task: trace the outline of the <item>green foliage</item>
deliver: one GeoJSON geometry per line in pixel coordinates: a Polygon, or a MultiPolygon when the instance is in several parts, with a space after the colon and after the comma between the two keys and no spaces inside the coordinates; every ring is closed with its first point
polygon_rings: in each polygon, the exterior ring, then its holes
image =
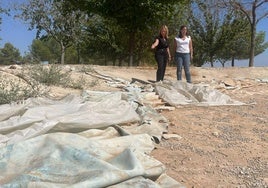
{"type": "Polygon", "coordinates": [[[268,42],[265,42],[265,32],[261,31],[258,33],[257,33],[256,37],[255,41],[256,39],[255,51],[255,55],[257,55],[263,53],[268,47],[268,42]]]}
{"type": "MultiPolygon", "coordinates": [[[[102,28],[104,27],[97,28],[96,32],[100,32],[101,39],[104,39],[105,43],[103,43],[104,46],[107,45],[104,49],[111,54],[115,54],[115,58],[117,58],[120,62],[126,60],[127,55],[129,59],[129,65],[132,65],[132,60],[140,61],[141,57],[146,51],[141,49],[148,49],[140,44],[145,41],[148,45],[148,41],[150,38],[144,39],[146,38],[141,39],[138,37],[139,33],[145,34],[147,33],[151,33],[153,28],[157,25],[158,28],[163,22],[168,20],[173,14],[174,9],[172,5],[176,4],[181,4],[185,1],[176,2],[178,1],[169,0],[165,1],[147,0],[146,1],[142,0],[135,1],[121,0],[95,1],[97,0],[72,0],[70,1],[66,1],[67,4],[71,2],[75,9],[86,11],[90,15],[98,15],[103,21],[107,20],[108,25],[110,25],[109,23],[115,24],[116,27],[112,27],[110,28],[106,27],[103,32],[102,28]],[[106,31],[112,31],[108,29],[115,29],[111,34],[111,32],[105,32],[106,28],[106,31]],[[113,53],[116,49],[118,53],[113,53]]],[[[107,52],[104,59],[107,55],[111,56],[107,52]]],[[[95,37],[99,35],[94,35],[95,37]]],[[[92,44],[96,44],[95,42],[92,44]]],[[[111,61],[115,61],[114,59],[111,61]]]]}
{"type": "MultiPolygon", "coordinates": [[[[227,4],[222,7],[217,6],[223,1],[207,1],[197,0],[191,1],[185,0],[181,1],[169,0],[165,1],[153,0],[138,0],[134,1],[124,0],[108,0],[104,1],[94,0],[30,0],[19,9],[23,12],[19,17],[24,20],[30,22],[30,29],[37,29],[37,35],[41,41],[34,41],[32,45],[32,59],[28,58],[27,61],[33,59],[37,62],[47,60],[52,63],[62,63],[64,58],[64,63],[76,63],[110,65],[137,65],[154,64],[155,61],[150,47],[154,37],[159,31],[159,27],[163,24],[167,25],[169,28],[171,46],[180,26],[185,24],[189,27],[194,44],[194,65],[201,66],[205,63],[210,62],[212,66],[214,61],[220,61],[224,62],[235,58],[240,59],[248,58],[248,43],[250,27],[245,22],[245,17],[240,14],[234,13],[234,9],[228,9],[227,4]]],[[[255,55],[267,48],[257,34],[255,39],[256,43],[255,50],[255,55]]],[[[172,53],[175,51],[171,48],[172,53]]]]}
{"type": "Polygon", "coordinates": [[[44,95],[46,92],[38,83],[33,80],[27,83],[26,85],[24,79],[17,79],[19,80],[9,79],[7,78],[2,75],[0,77],[0,104],[6,104],[14,102],[22,101],[28,98],[32,97],[36,97],[44,95]]]}
{"type": "Polygon", "coordinates": [[[46,36],[47,37],[52,37],[58,43],[60,47],[61,56],[61,64],[64,64],[66,48],[70,47],[73,44],[77,44],[78,39],[81,34],[81,27],[86,20],[87,16],[79,11],[74,11],[70,9],[66,11],[62,0],[57,1],[45,0],[39,1],[41,0],[30,0],[21,5],[19,9],[22,13],[16,16],[22,19],[22,20],[30,22],[30,29],[37,28],[37,36],[38,38],[46,36]]]}
{"type": "Polygon", "coordinates": [[[19,50],[16,48],[10,43],[6,43],[3,48],[0,49],[0,64],[13,64],[21,60],[21,58],[19,50]]]}
{"type": "MultiPolygon", "coordinates": [[[[9,14],[9,10],[5,8],[4,7],[0,7],[0,15],[3,14],[7,14],[8,15],[9,14]]],[[[2,17],[0,17],[0,25],[2,24],[2,17]]],[[[0,31],[1,31],[1,27],[0,27],[0,31]]],[[[1,37],[0,39],[1,41],[1,37]]],[[[1,6],[1,3],[0,5],[1,6]]]]}
{"type": "Polygon", "coordinates": [[[227,14],[224,20],[223,24],[220,29],[222,34],[222,38],[221,39],[223,46],[223,48],[216,54],[217,60],[221,62],[224,67],[224,65],[225,61],[230,60],[234,61],[234,59],[243,59],[248,57],[248,53],[250,37],[250,30],[249,25],[245,17],[242,15],[235,12],[230,12],[232,13],[227,14]]]}
{"type": "MultiPolygon", "coordinates": [[[[68,69],[63,69],[62,65],[53,64],[49,65],[44,65],[38,64],[40,65],[30,65],[28,75],[33,79],[39,83],[42,83],[48,86],[54,85],[57,86],[61,86],[76,89],[85,89],[85,87],[92,87],[96,85],[98,81],[97,80],[93,80],[89,82],[85,79],[84,75],[80,75],[78,79],[72,79],[70,72],[68,69]]],[[[93,71],[92,67],[88,66],[83,66],[80,71],[85,73],[87,72],[91,72],[93,71]]]]}
{"type": "MultiPolygon", "coordinates": [[[[213,66],[214,61],[219,61],[223,64],[228,60],[249,58],[250,40],[250,26],[248,22],[246,17],[242,14],[231,9],[226,9],[229,7],[219,8],[217,4],[213,4],[210,2],[198,1],[197,0],[198,4],[193,4],[191,15],[189,19],[192,30],[192,34],[194,50],[194,64],[197,66],[201,66],[205,63],[209,62],[213,66]]],[[[261,49],[256,49],[257,51],[262,50],[261,49]]],[[[261,42],[260,47],[263,42],[259,41],[261,42]]]]}
{"type": "MultiPolygon", "coordinates": [[[[73,79],[71,78],[69,69],[63,69],[63,66],[59,65],[24,65],[22,71],[14,75],[14,79],[10,79],[10,77],[7,77],[0,73],[0,104],[6,104],[14,102],[19,102],[27,99],[33,97],[46,96],[50,90],[48,86],[55,85],[63,87],[67,87],[75,89],[84,89],[87,87],[94,87],[98,82],[97,78],[90,81],[86,80],[84,74],[77,79],[73,79]]],[[[91,72],[93,71],[92,67],[88,66],[84,66],[80,71],[85,73],[86,72],[91,72]]]]}
{"type": "Polygon", "coordinates": [[[66,72],[62,71],[62,66],[54,64],[49,65],[47,66],[39,64],[37,65],[33,65],[29,74],[32,78],[40,83],[42,83],[48,85],[48,86],[53,85],[62,85],[67,86],[70,81],[70,76],[69,72],[66,72]]]}
{"type": "Polygon", "coordinates": [[[5,104],[20,100],[22,100],[26,98],[25,94],[28,93],[29,88],[22,88],[20,85],[20,83],[15,82],[11,80],[7,82],[7,81],[2,78],[1,77],[0,86],[0,104],[5,104]]]}
{"type": "Polygon", "coordinates": [[[85,84],[86,86],[86,81],[83,75],[81,75],[77,81],[74,81],[69,84],[69,87],[76,89],[84,89],[85,84]]]}
{"type": "MultiPolygon", "coordinates": [[[[52,38],[44,38],[40,39],[37,39],[33,40],[30,50],[32,56],[35,60],[36,62],[40,63],[40,61],[47,61],[53,64],[54,63],[58,63],[60,62],[60,58],[61,52],[59,44],[52,38]]],[[[78,62],[77,57],[78,59],[77,50],[72,46],[66,49],[65,62],[67,64],[74,64],[78,62]]]]}
{"type": "Polygon", "coordinates": [[[41,61],[50,61],[50,63],[52,59],[52,55],[48,46],[47,46],[40,40],[36,39],[34,40],[33,41],[31,47],[31,52],[33,56],[36,60],[40,62],[41,61]]]}
{"type": "Polygon", "coordinates": [[[254,56],[256,55],[255,51],[256,47],[256,41],[257,37],[256,28],[259,21],[266,18],[267,19],[268,12],[267,5],[267,0],[263,0],[255,1],[257,0],[252,0],[247,2],[243,1],[230,1],[228,2],[230,7],[234,10],[241,13],[242,14],[246,17],[250,26],[250,41],[249,60],[249,67],[252,67],[254,64],[254,56]]]}
{"type": "Polygon", "coordinates": [[[38,61],[34,61],[34,59],[31,53],[28,52],[26,53],[25,54],[22,58],[22,63],[25,64],[40,63],[39,59],[38,61]]]}
{"type": "Polygon", "coordinates": [[[76,49],[72,46],[70,47],[66,50],[66,58],[65,60],[66,64],[77,64],[82,62],[78,59],[79,57],[78,58],[78,53],[77,49],[76,49]]]}
{"type": "Polygon", "coordinates": [[[117,58],[120,54],[124,53],[126,45],[126,40],[124,33],[120,29],[116,23],[105,19],[97,15],[95,15],[91,17],[86,26],[86,31],[84,31],[88,34],[86,35],[85,40],[81,45],[81,55],[83,59],[87,59],[89,57],[98,59],[103,58],[107,61],[111,61],[117,58]]]}
{"type": "Polygon", "coordinates": [[[77,80],[71,80],[68,85],[68,87],[75,89],[85,89],[87,87],[93,87],[97,85],[98,83],[98,79],[94,79],[90,81],[87,81],[84,76],[85,75],[81,75],[77,80]]]}

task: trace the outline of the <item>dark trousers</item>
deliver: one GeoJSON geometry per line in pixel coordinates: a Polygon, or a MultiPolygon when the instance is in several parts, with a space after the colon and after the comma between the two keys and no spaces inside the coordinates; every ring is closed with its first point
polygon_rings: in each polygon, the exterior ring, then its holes
{"type": "Polygon", "coordinates": [[[166,49],[162,50],[157,50],[155,54],[155,58],[157,62],[158,68],[156,74],[156,81],[163,81],[165,73],[167,63],[168,59],[168,54],[166,49]]]}

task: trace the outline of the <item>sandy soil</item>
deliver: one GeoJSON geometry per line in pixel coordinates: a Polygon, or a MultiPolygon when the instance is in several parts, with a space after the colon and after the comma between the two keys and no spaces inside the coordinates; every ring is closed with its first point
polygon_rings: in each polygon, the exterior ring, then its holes
{"type": "MultiPolygon", "coordinates": [[[[246,105],[240,106],[223,106],[211,107],[183,106],[170,111],[166,110],[158,111],[170,121],[168,134],[176,134],[180,136],[179,138],[162,139],[151,155],[166,165],[168,175],[180,182],[188,188],[219,187],[237,187],[241,188],[248,187],[268,187],[268,67],[250,68],[202,68],[192,67],[191,70],[193,83],[205,83],[239,101],[246,103],[246,105]]],[[[102,74],[131,81],[133,79],[137,79],[146,81],[155,80],[156,67],[137,67],[133,68],[123,67],[107,67],[97,66],[93,68],[102,74]]],[[[107,90],[118,90],[107,85],[106,82],[91,75],[84,75],[90,77],[92,84],[87,89],[104,91],[107,90]]],[[[55,97],[60,97],[72,92],[80,93],[76,90],[71,90],[67,88],[53,87],[50,94],[55,97]]],[[[176,67],[168,67],[166,72],[165,79],[176,80],[176,67]]],[[[78,78],[79,74],[75,72],[74,78],[78,78]]]]}

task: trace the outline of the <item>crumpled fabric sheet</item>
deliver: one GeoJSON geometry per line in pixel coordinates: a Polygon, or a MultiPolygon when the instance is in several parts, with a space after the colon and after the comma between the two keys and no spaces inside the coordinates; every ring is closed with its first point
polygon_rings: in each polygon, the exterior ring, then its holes
{"type": "Polygon", "coordinates": [[[168,124],[158,117],[158,120],[152,120],[156,116],[157,112],[151,109],[151,115],[146,115],[146,112],[140,108],[138,104],[132,101],[122,100],[122,93],[118,92],[96,92],[86,91],[82,96],[70,95],[61,100],[52,100],[44,98],[39,98],[29,99],[19,104],[5,105],[0,105],[0,187],[112,187],[120,188],[129,187],[150,187],[155,188],[162,187],[167,188],[184,186],[165,174],[165,165],[149,156],[150,152],[154,149],[154,137],[161,137],[168,124]],[[145,129],[138,126],[142,124],[145,129]],[[161,129],[155,127],[160,125],[161,129]],[[151,131],[156,128],[158,131],[151,131]],[[139,130],[135,129],[136,126],[139,130]]]}
{"type": "Polygon", "coordinates": [[[193,84],[181,81],[172,81],[166,80],[162,82],[160,82],[155,84],[155,88],[156,92],[159,96],[161,98],[170,105],[177,107],[183,105],[209,106],[234,105],[245,105],[242,102],[234,100],[227,95],[222,93],[215,89],[211,88],[208,86],[200,84],[193,84]]]}
{"type": "Polygon", "coordinates": [[[111,125],[121,124],[140,121],[140,117],[139,116],[128,102],[119,99],[112,95],[112,100],[108,98],[103,98],[103,100],[98,102],[86,101],[83,102],[78,96],[69,96],[62,100],[56,101],[47,100],[47,101],[36,99],[29,99],[23,104],[18,105],[14,112],[11,111],[12,106],[0,106],[1,111],[5,111],[5,107],[11,116],[9,118],[5,113],[1,119],[7,118],[0,122],[0,134],[5,134],[0,136],[0,144],[9,144],[26,139],[30,138],[49,132],[63,131],[68,132],[79,132],[87,129],[98,128],[106,128],[111,125]]]}
{"type": "MultiPolygon", "coordinates": [[[[148,135],[140,136],[132,136],[132,138],[126,140],[130,141],[126,147],[126,144],[120,145],[120,142],[115,142],[111,139],[97,141],[88,139],[88,138],[71,133],[50,133],[20,142],[16,144],[0,148],[1,163],[0,168],[1,173],[0,178],[0,182],[3,187],[15,186],[22,187],[40,186],[49,187],[51,186],[62,187],[70,186],[75,187],[104,187],[122,182],[137,176],[149,177],[157,174],[146,173],[146,167],[149,173],[153,167],[159,176],[165,170],[162,164],[154,160],[145,157],[144,161],[143,151],[139,139],[151,143],[151,149],[153,149],[153,145],[148,135]]],[[[125,141],[121,140],[122,144],[125,141]]]]}

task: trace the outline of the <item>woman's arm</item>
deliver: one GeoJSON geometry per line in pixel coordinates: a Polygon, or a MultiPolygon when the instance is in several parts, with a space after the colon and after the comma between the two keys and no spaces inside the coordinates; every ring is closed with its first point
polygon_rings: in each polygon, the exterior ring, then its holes
{"type": "Polygon", "coordinates": [[[171,58],[171,55],[169,47],[167,49],[169,60],[170,62],[171,58]]]}
{"type": "Polygon", "coordinates": [[[159,39],[156,39],[154,43],[152,44],[151,49],[154,49],[157,45],[158,47],[159,41],[159,39]]]}

